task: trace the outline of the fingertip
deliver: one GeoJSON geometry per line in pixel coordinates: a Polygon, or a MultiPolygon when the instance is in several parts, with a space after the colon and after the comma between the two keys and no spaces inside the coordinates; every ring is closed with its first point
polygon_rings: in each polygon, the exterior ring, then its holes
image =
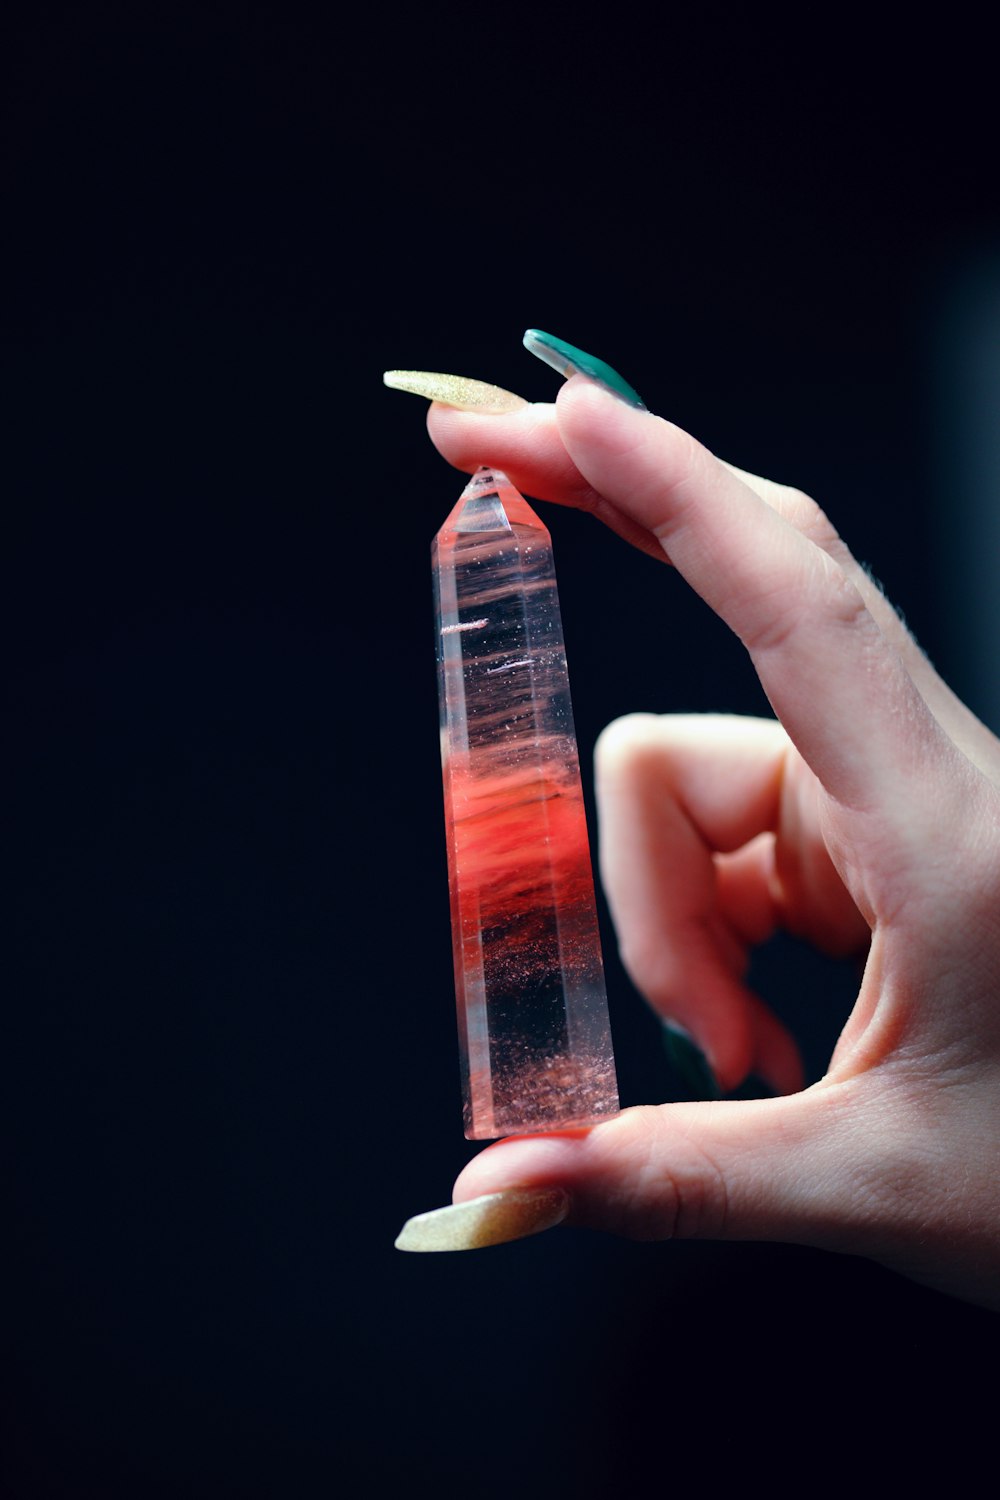
{"type": "Polygon", "coordinates": [[[561,428],[564,423],[590,431],[596,423],[603,430],[619,431],[640,430],[651,423],[668,427],[675,427],[671,423],[642,406],[637,407],[588,376],[578,373],[567,379],[557,394],[555,407],[561,428]]]}
{"type": "Polygon", "coordinates": [[[459,469],[470,473],[483,464],[501,469],[520,492],[533,498],[585,509],[593,508],[590,490],[565,450],[555,419],[555,408],[549,403],[530,404],[515,412],[500,415],[463,412],[434,403],[428,408],[427,421],[430,438],[445,459],[459,469]]]}
{"type": "Polygon", "coordinates": [[[591,486],[647,531],[657,534],[664,517],[663,499],[714,459],[688,432],[662,417],[631,406],[582,376],[574,376],[559,393],[556,410],[560,436],[571,458],[591,486]]]}
{"type": "Polygon", "coordinates": [[[585,1129],[505,1139],[491,1144],[469,1162],[456,1179],[453,1197],[456,1204],[491,1193],[518,1188],[568,1187],[568,1180],[575,1175],[581,1144],[586,1142],[596,1127],[585,1129]]]}
{"type": "Polygon", "coordinates": [[[630,405],[584,374],[573,374],[557,392],[555,406],[561,429],[565,425],[571,429],[579,425],[587,427],[595,421],[612,424],[619,420],[626,426],[631,419],[649,417],[650,412],[630,405]]]}
{"type": "Polygon", "coordinates": [[[463,412],[456,408],[434,400],[429,405],[426,412],[426,424],[432,440],[440,449],[443,444],[450,446],[463,441],[463,435],[467,434],[470,427],[484,420],[481,414],[463,412]]]}

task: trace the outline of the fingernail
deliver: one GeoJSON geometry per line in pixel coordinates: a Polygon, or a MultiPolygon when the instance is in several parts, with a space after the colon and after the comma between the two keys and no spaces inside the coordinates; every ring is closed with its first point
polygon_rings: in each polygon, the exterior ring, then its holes
{"type": "Polygon", "coordinates": [[[417,1215],[406,1222],[395,1242],[395,1247],[403,1251],[426,1252],[458,1251],[483,1248],[530,1236],[556,1226],[565,1218],[569,1207],[569,1196],[560,1188],[530,1190],[508,1190],[487,1195],[417,1215]]]}
{"type": "Polygon", "coordinates": [[[680,1088],[689,1100],[717,1100],[724,1096],[704,1053],[686,1030],[673,1021],[663,1021],[663,1041],[666,1052],[680,1088]]]}
{"type": "Polygon", "coordinates": [[[519,410],[529,404],[524,398],[497,386],[469,378],[445,373],[395,370],[384,372],[383,383],[390,388],[409,392],[460,410],[497,414],[519,410]]]}
{"type": "Polygon", "coordinates": [[[536,329],[529,329],[524,333],[523,342],[528,351],[568,378],[572,374],[583,374],[632,406],[645,411],[645,405],[634,389],[607,363],[551,335],[536,329]]]}

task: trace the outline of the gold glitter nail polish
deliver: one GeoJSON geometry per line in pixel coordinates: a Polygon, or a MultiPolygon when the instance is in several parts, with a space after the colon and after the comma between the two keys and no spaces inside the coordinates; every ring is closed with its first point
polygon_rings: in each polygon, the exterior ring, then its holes
{"type": "Polygon", "coordinates": [[[383,373],[384,384],[391,388],[409,392],[460,410],[497,414],[519,410],[530,404],[516,394],[494,385],[466,377],[436,372],[395,370],[383,373]]]}

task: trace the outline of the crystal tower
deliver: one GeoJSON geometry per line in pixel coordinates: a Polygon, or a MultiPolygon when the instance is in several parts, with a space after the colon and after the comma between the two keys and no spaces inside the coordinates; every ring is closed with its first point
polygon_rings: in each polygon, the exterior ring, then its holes
{"type": "Polygon", "coordinates": [[[450,893],[466,1137],[477,1140],[585,1125],[615,1115],[619,1108],[585,814],[550,536],[535,513],[500,471],[481,467],[467,486],[433,543],[442,758],[450,893]]]}

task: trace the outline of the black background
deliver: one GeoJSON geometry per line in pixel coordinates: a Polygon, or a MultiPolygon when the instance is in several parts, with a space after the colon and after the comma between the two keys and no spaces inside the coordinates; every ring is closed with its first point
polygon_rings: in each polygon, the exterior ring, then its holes
{"type": "MultiPolygon", "coordinates": [[[[954,680],[964,669],[934,564],[938,516],[948,497],[936,420],[936,332],[952,286],[998,243],[995,110],[986,39],[952,19],[952,30],[716,5],[597,15],[536,7],[330,10],[211,4],[38,6],[10,25],[0,64],[7,115],[3,170],[2,423],[9,833],[3,1130],[11,1161],[5,1207],[5,1495],[266,1496],[429,1485],[436,1493],[593,1495],[680,1483],[807,1482],[832,1458],[852,1469],[874,1423],[884,1424],[868,1478],[895,1474],[934,1447],[969,1455],[978,1431],[976,1365],[995,1340],[995,1319],[864,1264],[794,1247],[630,1244],[573,1230],[466,1257],[402,1257],[391,1244],[404,1217],[447,1201],[453,1176],[473,1150],[461,1137],[432,654],[428,544],[462,485],[424,438],[422,402],[381,388],[385,367],[456,370],[548,400],[559,380],[520,348],[522,329],[539,325],[607,358],[659,409],[739,464],[813,491],[954,680]]],[[[626,710],[765,710],[741,650],[680,580],[580,516],[550,509],[583,757],[603,724],[626,710]]],[[[820,1075],[853,981],[785,943],[761,959],[760,984],[802,1030],[811,1078],[820,1075]]],[[[671,1088],[654,1026],[618,966],[608,928],[609,992],[625,1103],[665,1099],[671,1088]]]]}

